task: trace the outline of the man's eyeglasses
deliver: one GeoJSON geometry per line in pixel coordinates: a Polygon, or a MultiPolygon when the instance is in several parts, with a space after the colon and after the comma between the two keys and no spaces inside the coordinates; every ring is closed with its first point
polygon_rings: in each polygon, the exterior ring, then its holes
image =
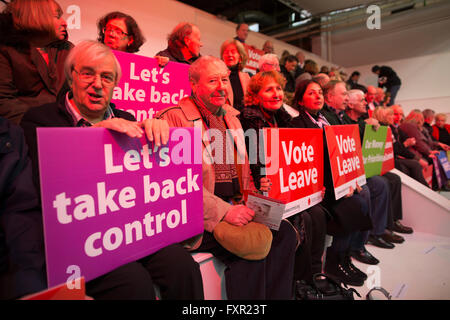
{"type": "MultiPolygon", "coordinates": [[[[78,74],[80,80],[85,83],[89,84],[93,83],[96,79],[97,75],[98,74],[94,72],[89,70],[77,71],[76,69],[72,69],[78,74]]],[[[105,86],[109,86],[115,83],[115,76],[116,75],[107,73],[105,74],[99,74],[101,79],[102,84],[105,86]]]]}
{"type": "Polygon", "coordinates": [[[130,35],[126,33],[121,30],[121,29],[108,26],[103,28],[103,33],[106,34],[112,33],[116,35],[116,36],[123,37],[125,34],[125,36],[129,36],[130,35]]]}

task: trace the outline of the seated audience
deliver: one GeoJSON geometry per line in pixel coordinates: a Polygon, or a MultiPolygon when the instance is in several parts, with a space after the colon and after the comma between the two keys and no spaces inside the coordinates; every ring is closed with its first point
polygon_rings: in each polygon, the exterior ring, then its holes
{"type": "MultiPolygon", "coordinates": [[[[408,148],[413,152],[428,161],[428,163],[434,165],[432,185],[433,190],[437,190],[442,187],[439,183],[439,181],[436,175],[436,170],[442,170],[438,167],[435,167],[433,160],[440,151],[441,150],[449,151],[450,147],[444,143],[432,140],[427,134],[427,131],[423,131],[423,126],[424,120],[422,112],[419,110],[412,110],[400,126],[400,129],[408,136],[414,138],[416,143],[408,148]]],[[[447,182],[445,175],[441,174],[441,178],[443,179],[443,186],[446,186],[447,182]]]]}
{"type": "Polygon", "coordinates": [[[242,70],[246,64],[248,56],[243,44],[236,40],[227,40],[222,45],[220,51],[222,59],[230,70],[230,74],[229,76],[232,89],[232,92],[229,92],[229,104],[239,111],[241,111],[244,107],[244,94],[249,81],[250,81],[250,76],[246,73],[242,72],[242,70]]]}
{"type": "MultiPolygon", "coordinates": [[[[369,207],[369,212],[372,219],[373,229],[369,232],[362,232],[359,239],[358,249],[363,250],[363,246],[361,246],[361,240],[367,239],[368,243],[378,247],[391,249],[395,247],[393,242],[400,239],[385,234],[390,205],[388,182],[377,175],[367,179],[367,184],[362,187],[363,191],[361,194],[369,207]]],[[[363,96],[357,96],[358,108],[348,109],[354,117],[352,120],[344,111],[349,107],[349,98],[344,81],[332,80],[324,88],[325,103],[323,114],[331,125],[354,124],[358,123],[361,141],[364,134],[365,124],[377,125],[372,118],[366,119],[362,116],[366,110],[362,110],[366,103],[363,96]]],[[[356,254],[354,259],[359,259],[356,254]]]]}
{"type": "Polygon", "coordinates": [[[52,0],[16,0],[8,3],[5,9],[0,15],[0,116],[8,119],[17,124],[19,123],[23,115],[29,108],[56,101],[57,96],[65,81],[63,66],[66,58],[73,45],[68,41],[67,22],[62,18],[63,12],[59,4],[52,0]]]}
{"type": "MultiPolygon", "coordinates": [[[[368,252],[364,247],[365,240],[359,231],[371,229],[372,225],[369,215],[369,208],[367,200],[358,193],[363,192],[359,186],[357,190],[350,188],[348,195],[336,201],[335,198],[329,161],[324,161],[324,184],[326,188],[325,197],[321,204],[324,207],[330,212],[332,217],[327,224],[327,233],[333,235],[333,241],[331,246],[327,248],[324,271],[328,274],[348,285],[362,286],[367,278],[366,274],[360,270],[352,263],[351,256],[356,256],[363,262],[373,264],[380,262],[368,252]],[[345,230],[336,223],[336,212],[345,212],[352,216],[345,224],[345,230]]],[[[291,123],[292,127],[303,128],[323,128],[330,124],[321,111],[324,104],[324,98],[322,89],[318,83],[313,80],[306,80],[298,84],[294,100],[294,107],[298,108],[299,116],[293,119],[291,123]]],[[[324,151],[324,159],[328,159],[328,150],[325,146],[324,151]]]]}
{"type": "Polygon", "coordinates": [[[430,163],[432,162],[431,159],[435,154],[439,153],[439,149],[449,150],[447,145],[440,142],[436,142],[426,137],[422,131],[423,129],[424,119],[423,114],[419,111],[413,109],[408,115],[404,121],[400,126],[400,128],[404,133],[410,137],[414,138],[416,142],[414,145],[409,146],[410,150],[419,156],[425,158],[430,163]]]}
{"type": "MultiPolygon", "coordinates": [[[[381,236],[381,238],[388,242],[396,243],[400,243],[404,242],[404,238],[392,232],[395,231],[402,233],[411,233],[413,232],[412,228],[403,225],[400,221],[403,217],[401,191],[401,180],[399,176],[391,172],[387,172],[381,176],[374,176],[366,180],[371,191],[371,196],[374,188],[374,179],[380,179],[385,180],[388,184],[388,192],[390,196],[390,201],[389,203],[386,228],[381,236]]],[[[358,124],[360,129],[360,138],[362,142],[363,140],[366,124],[371,124],[376,130],[379,126],[379,122],[374,119],[366,117],[366,102],[364,96],[364,92],[358,89],[353,89],[348,92],[349,99],[348,104],[344,118],[344,122],[350,124],[358,124]]],[[[374,229],[378,227],[378,223],[376,223],[376,219],[371,219],[374,223],[374,229]]],[[[376,207],[374,207],[372,212],[376,213],[376,207]]]]}
{"type": "MultiPolygon", "coordinates": [[[[275,71],[269,71],[256,74],[250,81],[245,99],[247,105],[239,116],[244,132],[250,129],[254,129],[258,133],[261,128],[277,128],[290,127],[292,117],[284,110],[283,103],[283,93],[284,80],[282,76],[275,71]]],[[[303,236],[300,247],[296,251],[296,255],[294,271],[294,280],[303,280],[308,283],[312,283],[314,274],[322,272],[322,257],[324,250],[326,231],[326,210],[321,207],[321,205],[316,205],[287,219],[297,228],[299,235],[303,236]]],[[[268,191],[270,188],[270,180],[261,174],[263,165],[259,162],[250,164],[251,173],[256,186],[260,191],[268,191]]],[[[261,144],[257,142],[250,145],[249,141],[246,141],[247,150],[249,154],[251,148],[256,148],[256,154],[260,154],[258,148],[261,144]]]]}
{"type": "Polygon", "coordinates": [[[394,126],[394,112],[392,107],[385,108],[383,107],[377,107],[374,112],[374,118],[378,120],[381,125],[389,126],[391,129],[394,153],[395,168],[410,176],[419,182],[428,187],[428,185],[423,175],[423,168],[428,167],[428,162],[424,159],[410,151],[408,147],[415,144],[415,138],[407,138],[402,141],[398,128],[394,126]]]}
{"type": "MultiPolygon", "coordinates": [[[[131,114],[117,109],[110,102],[113,93],[113,89],[120,79],[121,71],[120,65],[112,52],[107,46],[95,41],[84,41],[73,48],[65,63],[65,73],[67,77],[70,89],[64,98],[57,102],[30,109],[24,116],[21,124],[24,129],[26,140],[30,148],[30,156],[32,160],[34,180],[37,190],[39,183],[39,176],[36,129],[40,127],[102,127],[124,133],[131,137],[140,137],[145,133],[149,139],[159,145],[167,143],[168,137],[168,126],[166,121],[151,119],[138,123],[131,114]]],[[[203,288],[201,275],[199,267],[187,250],[179,244],[173,244],[137,261],[129,263],[86,283],[86,294],[96,299],[155,299],[154,284],[158,284],[162,299],[203,299],[203,288]]]]}
{"type": "MultiPolygon", "coordinates": [[[[205,231],[200,245],[197,250],[210,252],[226,265],[225,273],[226,289],[228,299],[291,299],[293,295],[293,280],[294,254],[296,247],[296,233],[290,224],[282,221],[279,231],[272,231],[273,236],[272,245],[268,254],[264,259],[252,261],[239,257],[226,249],[217,241],[214,235],[214,230],[222,223],[240,227],[246,226],[252,221],[255,213],[245,205],[244,193],[255,189],[250,180],[250,170],[248,161],[237,161],[236,157],[232,157],[232,163],[220,164],[211,159],[208,152],[203,152],[203,199],[204,225],[205,231]]],[[[168,121],[171,126],[190,127],[200,127],[205,134],[210,129],[222,133],[223,148],[217,149],[223,152],[223,157],[219,156],[220,159],[229,159],[226,153],[231,151],[246,156],[244,138],[241,125],[237,117],[239,112],[227,104],[227,96],[231,89],[228,76],[229,71],[223,60],[210,56],[203,56],[192,64],[189,70],[189,75],[192,91],[192,95],[181,100],[178,106],[168,108],[160,112],[158,116],[168,121]],[[230,135],[226,135],[226,129],[230,129],[237,133],[236,144],[230,149],[226,145],[230,135]]]]}

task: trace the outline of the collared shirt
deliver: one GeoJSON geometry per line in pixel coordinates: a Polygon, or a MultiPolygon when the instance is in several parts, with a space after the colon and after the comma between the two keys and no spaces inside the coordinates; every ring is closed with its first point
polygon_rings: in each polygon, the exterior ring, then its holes
{"type": "MultiPolygon", "coordinates": [[[[84,118],[82,116],[78,111],[72,104],[70,100],[69,94],[71,94],[71,92],[66,93],[65,105],[68,112],[71,116],[73,120],[73,123],[75,127],[89,127],[93,125],[94,124],[90,122],[84,118]]],[[[103,120],[107,120],[115,117],[111,108],[109,104],[104,115],[103,120]]]]}
{"type": "Polygon", "coordinates": [[[320,110],[316,116],[311,115],[308,111],[305,110],[305,113],[310,117],[311,121],[317,125],[318,127],[322,128],[326,126],[329,126],[330,124],[327,120],[320,112],[320,110]]]}

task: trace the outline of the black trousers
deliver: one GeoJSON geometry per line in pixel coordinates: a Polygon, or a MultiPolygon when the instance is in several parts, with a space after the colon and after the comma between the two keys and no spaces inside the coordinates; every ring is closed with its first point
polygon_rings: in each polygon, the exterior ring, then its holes
{"type": "Polygon", "coordinates": [[[388,182],[389,186],[390,199],[391,199],[390,203],[390,207],[388,211],[387,229],[392,230],[394,225],[394,222],[403,218],[402,204],[401,191],[401,178],[397,175],[390,172],[386,172],[382,177],[388,182]]]}
{"type": "Polygon", "coordinates": [[[327,223],[326,212],[320,205],[316,205],[288,219],[296,226],[303,221],[305,235],[303,241],[296,251],[294,273],[294,280],[303,280],[310,283],[314,274],[322,272],[322,258],[324,251],[326,232],[326,225],[327,223]]]}
{"type": "Polygon", "coordinates": [[[296,244],[296,235],[295,231],[291,225],[283,220],[278,231],[272,231],[273,237],[271,250],[265,259],[253,261],[243,259],[231,253],[221,246],[215,239],[213,234],[205,231],[201,246],[195,251],[204,252],[209,252],[226,265],[225,273],[225,277],[227,297],[230,300],[274,300],[283,299],[285,300],[293,298],[293,279],[294,259],[296,244]]]}
{"type": "Polygon", "coordinates": [[[104,275],[90,281],[86,283],[86,294],[97,300],[155,300],[154,284],[159,286],[162,299],[173,300],[200,299],[204,298],[202,279],[199,266],[192,257],[188,251],[178,244],[173,244],[162,249],[155,253],[137,261],[122,266],[104,275]]]}
{"type": "Polygon", "coordinates": [[[425,179],[423,175],[423,171],[422,167],[418,161],[413,159],[406,159],[396,158],[395,161],[395,168],[396,168],[414,179],[426,186],[429,187],[429,186],[425,179]]]}

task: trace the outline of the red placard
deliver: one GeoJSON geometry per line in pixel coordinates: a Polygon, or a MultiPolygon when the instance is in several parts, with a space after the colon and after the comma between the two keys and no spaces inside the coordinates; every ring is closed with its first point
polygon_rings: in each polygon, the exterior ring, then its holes
{"type": "Polygon", "coordinates": [[[84,277],[82,277],[77,279],[70,283],[64,283],[46,290],[30,295],[24,297],[20,300],[84,300],[88,299],[85,294],[85,281],[84,277]]]}
{"type": "Polygon", "coordinates": [[[358,125],[339,125],[337,126],[326,126],[325,131],[333,180],[335,195],[336,200],[341,198],[348,194],[350,187],[356,188],[356,182],[360,186],[364,185],[366,181],[362,155],[361,144],[359,134],[359,129],[358,125]]]}
{"type": "Polygon", "coordinates": [[[248,54],[248,59],[246,64],[244,67],[243,71],[245,72],[249,72],[253,74],[257,73],[259,58],[260,60],[261,56],[265,54],[263,50],[258,49],[250,45],[244,44],[248,54]]]}
{"type": "Polygon", "coordinates": [[[392,132],[390,127],[388,127],[387,130],[384,158],[383,165],[382,163],[381,175],[383,175],[391,170],[395,168],[394,152],[393,145],[392,132]]]}
{"type": "Polygon", "coordinates": [[[266,163],[266,175],[272,182],[271,190],[266,195],[271,198],[279,200],[286,204],[286,208],[284,218],[290,215],[304,210],[322,201],[323,177],[323,141],[322,130],[318,129],[306,129],[268,128],[264,130],[264,135],[266,163]]]}

